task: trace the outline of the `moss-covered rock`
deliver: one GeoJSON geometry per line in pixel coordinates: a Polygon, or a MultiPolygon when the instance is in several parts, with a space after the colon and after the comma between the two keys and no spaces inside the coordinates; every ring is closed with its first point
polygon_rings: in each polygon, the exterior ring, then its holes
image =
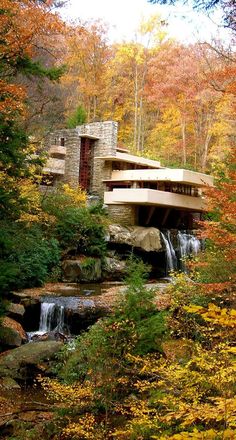
{"type": "Polygon", "coordinates": [[[45,341],[41,342],[33,342],[14,349],[1,354],[0,359],[0,377],[10,377],[14,379],[24,380],[29,380],[34,378],[36,374],[43,371],[44,372],[49,370],[51,366],[51,362],[55,357],[55,355],[60,349],[63,343],[54,341],[45,341]]]}

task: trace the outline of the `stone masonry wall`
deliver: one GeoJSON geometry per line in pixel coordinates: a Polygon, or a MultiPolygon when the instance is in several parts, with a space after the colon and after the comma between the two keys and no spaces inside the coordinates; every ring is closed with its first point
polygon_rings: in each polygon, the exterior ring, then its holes
{"type": "Polygon", "coordinates": [[[76,128],[78,134],[87,134],[96,137],[97,139],[94,144],[93,159],[92,170],[93,168],[93,173],[91,181],[91,194],[98,195],[103,199],[104,189],[103,179],[107,179],[110,178],[112,169],[111,166],[111,162],[107,162],[100,159],[95,159],[95,157],[112,156],[116,156],[117,139],[118,123],[111,121],[107,121],[103,122],[96,122],[89,124],[85,124],[76,128]]]}
{"type": "Polygon", "coordinates": [[[77,187],[79,182],[80,162],[80,146],[81,142],[76,130],[74,129],[75,130],[70,130],[70,133],[66,140],[65,144],[66,148],[65,169],[64,182],[69,183],[72,188],[76,188],[77,187]]]}
{"type": "Polygon", "coordinates": [[[100,159],[95,159],[95,157],[110,156],[115,156],[116,152],[118,124],[112,121],[107,121],[103,122],[96,122],[89,124],[84,124],[73,129],[58,130],[49,134],[46,141],[46,150],[52,145],[60,145],[60,139],[64,138],[66,150],[64,181],[68,183],[73,187],[77,187],[79,181],[80,161],[80,152],[81,140],[80,135],[88,135],[96,138],[93,149],[91,169],[92,169],[91,184],[90,192],[103,198],[104,188],[103,179],[108,179],[111,175],[111,162],[107,162],[100,159]]]}
{"type": "Polygon", "coordinates": [[[110,218],[113,223],[119,224],[123,226],[132,226],[137,224],[137,210],[135,206],[133,204],[132,206],[128,205],[108,205],[108,213],[110,218]]]}
{"type": "Polygon", "coordinates": [[[54,145],[61,145],[61,138],[64,138],[64,146],[66,147],[65,168],[65,173],[63,181],[69,183],[73,187],[78,187],[79,171],[80,147],[80,139],[75,129],[64,129],[58,130],[50,133],[47,137],[45,141],[45,147],[48,151],[50,147],[54,145]]]}

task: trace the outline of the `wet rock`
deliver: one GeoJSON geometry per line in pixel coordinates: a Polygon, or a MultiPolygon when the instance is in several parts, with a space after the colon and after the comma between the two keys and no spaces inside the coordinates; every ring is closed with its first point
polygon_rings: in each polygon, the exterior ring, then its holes
{"type": "Polygon", "coordinates": [[[25,312],[25,309],[23,305],[21,304],[10,303],[7,305],[6,312],[7,316],[14,319],[18,321],[22,321],[22,318],[25,312]]]}
{"type": "Polygon", "coordinates": [[[1,379],[0,384],[0,388],[2,388],[6,390],[20,389],[20,385],[13,379],[10,377],[5,377],[1,379]]]}
{"type": "Polygon", "coordinates": [[[101,280],[101,274],[102,276],[101,269],[101,259],[99,258],[85,257],[81,262],[81,271],[80,280],[83,282],[96,282],[101,280]]]}
{"type": "Polygon", "coordinates": [[[3,319],[1,323],[0,332],[0,343],[1,345],[4,349],[9,348],[19,347],[22,343],[27,341],[27,336],[22,326],[17,322],[11,318],[7,317],[3,318],[3,319]]]}
{"type": "Polygon", "coordinates": [[[105,268],[103,272],[103,276],[105,279],[110,281],[119,279],[123,279],[126,273],[126,265],[127,265],[126,261],[120,259],[114,256],[115,257],[106,257],[105,260],[105,268]]]}
{"type": "Polygon", "coordinates": [[[33,342],[3,353],[1,354],[0,359],[0,377],[9,377],[17,380],[30,380],[34,378],[36,374],[50,370],[51,362],[55,357],[55,354],[59,351],[62,346],[62,342],[52,341],[44,341],[42,342],[33,342]]]}
{"type": "Polygon", "coordinates": [[[47,332],[43,334],[39,334],[35,333],[32,337],[31,340],[36,342],[37,341],[58,341],[65,342],[68,340],[67,336],[60,332],[57,332],[53,331],[55,332],[47,332]]]}
{"type": "Polygon", "coordinates": [[[40,301],[39,298],[26,297],[21,300],[21,303],[25,308],[29,307],[33,307],[38,305],[40,301]]]}
{"type": "Polygon", "coordinates": [[[63,275],[63,279],[68,282],[78,282],[80,278],[81,270],[81,262],[78,260],[64,260],[62,264],[63,275]]]}
{"type": "Polygon", "coordinates": [[[162,250],[162,245],[160,232],[157,228],[151,227],[133,226],[125,227],[117,224],[113,224],[109,226],[109,241],[113,243],[124,244],[129,245],[133,247],[139,248],[147,252],[160,251],[162,250]]]}
{"type": "Polygon", "coordinates": [[[64,260],[62,265],[63,275],[63,279],[67,282],[95,282],[101,280],[101,261],[99,258],[85,257],[77,257],[79,258],[68,260],[64,260]]]}
{"type": "Polygon", "coordinates": [[[19,302],[21,302],[21,300],[27,298],[28,296],[28,294],[23,291],[19,291],[21,292],[14,292],[12,293],[13,297],[13,299],[19,302]]]}

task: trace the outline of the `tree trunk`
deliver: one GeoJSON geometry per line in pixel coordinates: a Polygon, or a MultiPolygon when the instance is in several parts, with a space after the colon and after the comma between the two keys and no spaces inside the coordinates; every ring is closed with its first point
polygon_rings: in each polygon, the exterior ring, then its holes
{"type": "Polygon", "coordinates": [[[186,155],[187,157],[186,150],[186,123],[185,118],[181,118],[181,124],[182,140],[182,160],[184,167],[186,164],[186,155]]]}

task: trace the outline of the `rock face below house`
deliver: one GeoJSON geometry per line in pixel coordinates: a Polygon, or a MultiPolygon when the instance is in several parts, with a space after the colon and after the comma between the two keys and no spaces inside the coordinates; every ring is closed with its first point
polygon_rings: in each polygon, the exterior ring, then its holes
{"type": "Polygon", "coordinates": [[[101,280],[101,261],[99,258],[85,257],[76,257],[78,258],[64,260],[62,265],[63,275],[63,279],[67,282],[97,282],[101,280]]]}
{"type": "Polygon", "coordinates": [[[124,260],[119,259],[118,257],[114,255],[115,256],[109,256],[105,258],[105,261],[103,273],[103,277],[108,281],[124,279],[125,276],[127,272],[127,262],[124,260]]]}
{"type": "Polygon", "coordinates": [[[109,241],[112,243],[124,244],[141,249],[147,252],[158,251],[163,250],[162,246],[161,235],[159,229],[152,227],[133,226],[125,227],[117,224],[113,224],[109,226],[109,241]]]}
{"type": "Polygon", "coordinates": [[[55,356],[55,355],[60,349],[63,343],[54,341],[45,341],[43,342],[33,342],[3,353],[1,354],[0,359],[0,377],[10,377],[13,379],[24,380],[28,380],[33,379],[35,375],[41,371],[45,372],[49,368],[50,362],[55,356]]]}

